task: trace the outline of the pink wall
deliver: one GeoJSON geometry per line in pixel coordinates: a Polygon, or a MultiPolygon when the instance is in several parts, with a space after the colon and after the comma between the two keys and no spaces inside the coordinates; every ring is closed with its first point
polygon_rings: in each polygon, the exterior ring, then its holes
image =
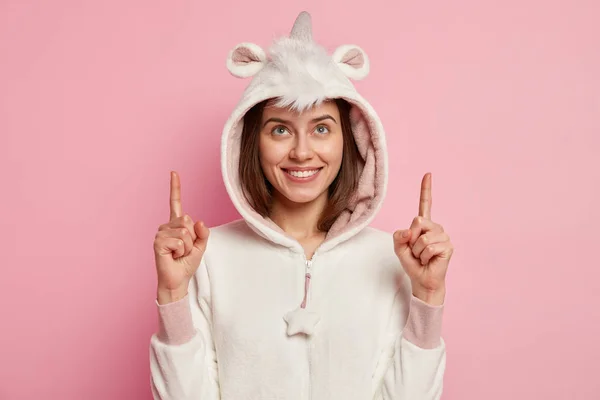
{"type": "Polygon", "coordinates": [[[285,2],[266,0],[234,6],[225,2],[177,1],[13,1],[0,3],[0,159],[2,163],[0,318],[0,399],[149,399],[148,340],[156,326],[152,243],[157,226],[167,220],[169,169],[182,173],[184,210],[212,225],[237,217],[223,188],[218,167],[220,130],[247,82],[231,77],[224,66],[228,50],[239,41],[253,41],[266,46],[274,35],[286,33],[301,8],[312,12],[317,39],[330,47],[349,42],[361,45],[373,61],[371,76],[357,86],[379,112],[387,129],[391,156],[390,193],[375,226],[389,230],[406,227],[417,212],[419,182],[424,171],[433,171],[433,218],[449,231],[457,249],[451,265],[444,334],[449,349],[444,400],[488,399],[597,399],[600,394],[597,366],[600,355],[600,264],[598,255],[600,152],[600,24],[600,3],[593,1],[403,2],[396,5],[379,0],[352,7],[341,1],[285,2]]]}

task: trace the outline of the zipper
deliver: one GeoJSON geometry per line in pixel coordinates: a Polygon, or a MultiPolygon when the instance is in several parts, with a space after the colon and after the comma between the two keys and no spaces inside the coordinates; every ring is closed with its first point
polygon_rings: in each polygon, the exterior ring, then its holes
{"type": "MultiPolygon", "coordinates": [[[[309,300],[310,294],[310,285],[312,277],[312,268],[316,253],[314,253],[311,259],[307,259],[303,251],[304,265],[305,263],[304,290],[304,296],[303,300],[301,304],[301,308],[305,308],[309,300]]],[[[306,339],[307,347],[308,375],[308,394],[307,398],[310,400],[312,399],[312,387],[311,383],[312,379],[311,377],[312,365],[312,357],[311,352],[312,348],[311,337],[307,335],[306,339]]]]}

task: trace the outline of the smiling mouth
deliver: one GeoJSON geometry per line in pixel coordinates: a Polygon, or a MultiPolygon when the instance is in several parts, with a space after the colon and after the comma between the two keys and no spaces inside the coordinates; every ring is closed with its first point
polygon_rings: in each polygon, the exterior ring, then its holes
{"type": "Polygon", "coordinates": [[[283,169],[286,173],[296,178],[308,178],[313,176],[321,170],[323,168],[315,168],[317,169],[305,170],[301,170],[303,171],[297,170],[293,170],[283,169]]]}

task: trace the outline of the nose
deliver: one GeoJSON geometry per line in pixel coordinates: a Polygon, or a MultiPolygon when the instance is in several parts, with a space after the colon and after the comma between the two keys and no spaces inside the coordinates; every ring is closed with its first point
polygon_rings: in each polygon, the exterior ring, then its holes
{"type": "Polygon", "coordinates": [[[300,161],[310,160],[314,155],[314,150],[313,152],[312,146],[307,134],[302,133],[297,135],[294,145],[290,152],[290,158],[300,161]]]}

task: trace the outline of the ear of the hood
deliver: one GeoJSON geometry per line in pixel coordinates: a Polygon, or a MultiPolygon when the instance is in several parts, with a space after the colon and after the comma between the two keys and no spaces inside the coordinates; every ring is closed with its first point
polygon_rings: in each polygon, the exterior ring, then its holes
{"type": "Polygon", "coordinates": [[[253,43],[240,43],[233,48],[229,53],[227,60],[227,67],[231,74],[240,78],[245,78],[253,76],[261,70],[267,62],[267,58],[263,49],[259,46],[253,43]]]}
{"type": "Polygon", "coordinates": [[[342,45],[337,48],[332,55],[333,60],[349,79],[360,80],[364,78],[368,75],[370,66],[368,57],[364,51],[359,46],[353,45],[342,45]]]}

